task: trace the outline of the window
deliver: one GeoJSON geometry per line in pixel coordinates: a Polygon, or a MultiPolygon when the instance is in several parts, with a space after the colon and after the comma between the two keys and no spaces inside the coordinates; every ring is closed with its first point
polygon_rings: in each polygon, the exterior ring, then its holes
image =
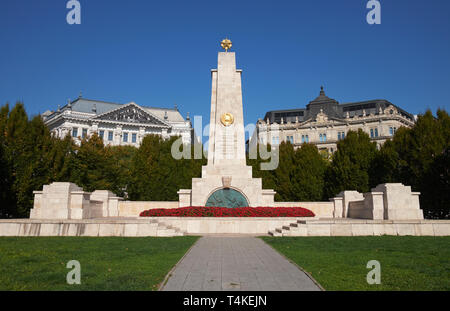
{"type": "Polygon", "coordinates": [[[112,141],[113,139],[113,131],[109,131],[108,134],[108,141],[112,141]]]}
{"type": "Polygon", "coordinates": [[[132,135],[132,143],[136,143],[137,139],[137,135],[138,134],[134,133],[132,135]]]}
{"type": "Polygon", "coordinates": [[[378,137],[378,128],[373,128],[375,129],[370,129],[370,136],[371,138],[378,137]]]}
{"type": "Polygon", "coordinates": [[[309,136],[307,135],[302,135],[301,140],[302,143],[309,143],[309,136]]]}
{"type": "Polygon", "coordinates": [[[104,130],[100,130],[99,132],[99,136],[103,141],[104,137],[104,130]]]}
{"type": "Polygon", "coordinates": [[[128,142],[128,134],[129,133],[125,132],[123,134],[123,142],[128,142]]]}
{"type": "Polygon", "coordinates": [[[345,138],[345,132],[338,132],[338,140],[346,139],[345,138]]]}
{"type": "Polygon", "coordinates": [[[391,127],[390,126],[389,131],[390,136],[393,136],[394,135],[396,131],[396,127],[391,127]]]}
{"type": "Polygon", "coordinates": [[[78,128],[73,128],[72,133],[72,137],[77,137],[78,135],[78,128]]]}
{"type": "Polygon", "coordinates": [[[292,145],[294,143],[293,138],[293,136],[287,136],[286,139],[286,141],[290,142],[292,145]]]}
{"type": "Polygon", "coordinates": [[[320,134],[319,137],[320,142],[326,142],[326,134],[320,134]]]}
{"type": "Polygon", "coordinates": [[[82,138],[86,138],[87,134],[87,130],[88,129],[84,128],[82,130],[82,138]]]}
{"type": "Polygon", "coordinates": [[[278,145],[279,143],[279,137],[272,137],[272,144],[274,145],[278,145]]]}

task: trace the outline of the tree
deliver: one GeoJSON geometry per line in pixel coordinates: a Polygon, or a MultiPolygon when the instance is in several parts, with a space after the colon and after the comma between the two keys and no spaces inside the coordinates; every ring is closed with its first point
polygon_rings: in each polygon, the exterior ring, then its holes
{"type": "Polygon", "coordinates": [[[0,112],[0,199],[2,203],[0,206],[0,218],[9,218],[12,213],[15,209],[15,200],[13,199],[11,186],[13,178],[12,174],[11,163],[8,153],[6,141],[6,129],[8,120],[9,110],[9,105],[7,104],[1,107],[0,112]]]}
{"type": "Polygon", "coordinates": [[[112,185],[112,192],[121,197],[127,198],[127,190],[129,186],[132,181],[131,177],[131,169],[132,160],[135,154],[138,149],[133,146],[108,146],[106,149],[106,156],[111,159],[112,168],[112,178],[113,176],[112,185]]]}
{"type": "Polygon", "coordinates": [[[82,140],[80,146],[76,148],[75,155],[71,164],[71,175],[70,180],[82,188],[86,191],[91,192],[95,190],[113,190],[114,181],[114,173],[112,169],[113,165],[113,160],[108,156],[102,140],[95,132],[93,135],[82,140]]]}
{"type": "Polygon", "coordinates": [[[35,116],[27,125],[27,134],[24,140],[24,146],[16,161],[21,165],[16,167],[16,179],[14,185],[17,198],[17,212],[19,217],[28,217],[29,211],[33,205],[34,198],[33,193],[34,190],[41,189],[43,185],[48,184],[52,181],[51,174],[51,165],[50,156],[53,145],[53,142],[49,131],[40,116],[35,116]]]}
{"type": "Polygon", "coordinates": [[[325,173],[328,163],[319,152],[316,146],[312,144],[308,144],[304,143],[300,148],[296,150],[294,160],[294,167],[291,173],[292,192],[292,196],[290,197],[290,201],[319,201],[324,199],[325,173]]]}
{"type": "Polygon", "coordinates": [[[338,142],[338,146],[337,150],[333,156],[331,164],[326,173],[326,179],[325,192],[328,197],[332,197],[344,190],[356,190],[360,192],[367,192],[370,190],[369,177],[369,171],[373,160],[376,156],[377,152],[376,143],[370,141],[369,136],[359,128],[358,132],[353,131],[349,131],[345,139],[338,142]]]}
{"type": "MultiPolygon", "coordinates": [[[[200,160],[190,159],[183,159],[177,160],[172,157],[171,150],[172,144],[180,137],[172,137],[166,140],[158,135],[147,135],[143,140],[140,147],[136,152],[133,158],[131,168],[131,183],[129,187],[129,197],[133,200],[143,200],[162,201],[166,200],[175,201],[179,198],[177,192],[182,188],[191,188],[192,177],[200,177],[201,173],[201,165],[205,163],[204,159],[200,160]]],[[[191,156],[193,152],[191,145],[184,146],[191,150],[191,156]]]]}
{"type": "Polygon", "coordinates": [[[275,196],[275,201],[289,201],[295,196],[293,187],[292,178],[294,170],[295,162],[295,152],[293,147],[290,142],[283,142],[278,146],[279,156],[279,163],[277,168],[273,172],[274,178],[276,181],[276,186],[274,190],[277,192],[275,196]]]}

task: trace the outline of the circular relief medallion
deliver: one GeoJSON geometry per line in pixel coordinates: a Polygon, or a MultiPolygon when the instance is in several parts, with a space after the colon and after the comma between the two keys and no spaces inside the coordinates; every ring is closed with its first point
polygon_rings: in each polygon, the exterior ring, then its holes
{"type": "Polygon", "coordinates": [[[234,121],[234,116],[230,113],[224,113],[221,117],[221,123],[225,126],[230,126],[234,121]]]}

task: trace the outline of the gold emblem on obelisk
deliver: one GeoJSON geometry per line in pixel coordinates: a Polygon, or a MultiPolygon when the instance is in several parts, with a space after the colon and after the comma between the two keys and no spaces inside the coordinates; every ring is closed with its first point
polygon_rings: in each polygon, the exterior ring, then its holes
{"type": "Polygon", "coordinates": [[[226,50],[226,53],[232,46],[232,42],[227,38],[221,41],[221,47],[226,50]]]}
{"type": "Polygon", "coordinates": [[[224,113],[221,117],[221,123],[225,126],[230,126],[234,121],[234,116],[230,113],[224,113]]]}

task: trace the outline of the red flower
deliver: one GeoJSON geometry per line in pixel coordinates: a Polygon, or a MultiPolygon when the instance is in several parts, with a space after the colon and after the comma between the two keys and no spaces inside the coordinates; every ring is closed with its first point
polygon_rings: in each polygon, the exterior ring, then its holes
{"type": "Polygon", "coordinates": [[[144,211],[140,213],[140,217],[313,217],[316,215],[311,211],[301,207],[240,207],[236,208],[214,207],[181,207],[183,208],[163,209],[153,209],[144,211]]]}

